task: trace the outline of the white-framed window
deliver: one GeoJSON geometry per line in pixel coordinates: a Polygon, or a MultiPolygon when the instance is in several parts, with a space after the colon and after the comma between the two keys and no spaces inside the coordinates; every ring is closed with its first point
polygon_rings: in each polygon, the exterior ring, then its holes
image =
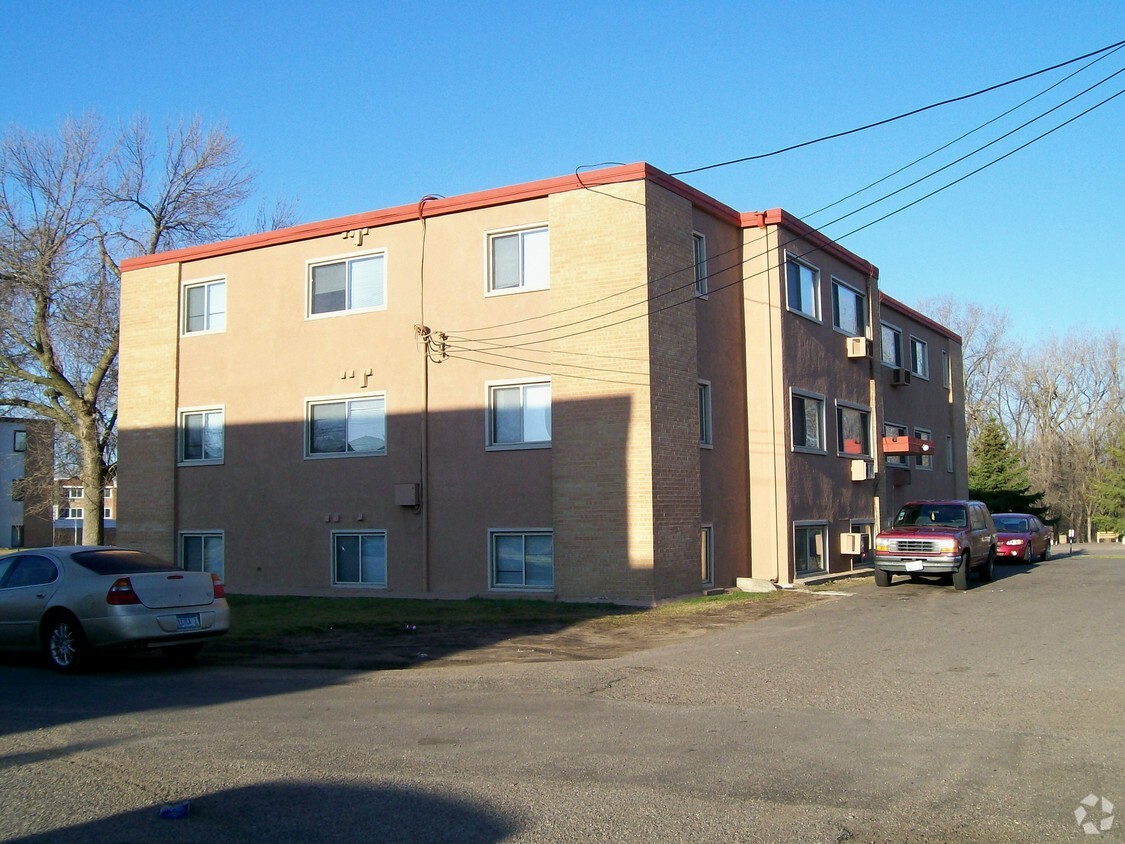
{"type": "Polygon", "coordinates": [[[83,488],[80,486],[64,486],[63,491],[64,497],[69,500],[78,500],[83,498],[83,488]]]}
{"type": "MultiPolygon", "coordinates": [[[[892,422],[884,422],[884,437],[906,437],[908,434],[908,427],[892,422]]],[[[890,466],[909,466],[909,456],[900,454],[886,454],[886,463],[890,466]]]]}
{"type": "Polygon", "coordinates": [[[787,304],[788,309],[820,322],[820,273],[817,268],[791,255],[787,255],[786,262],[787,304]]]}
{"type": "Polygon", "coordinates": [[[106,501],[112,499],[114,492],[115,487],[106,487],[103,491],[103,497],[106,501]]]}
{"type": "Polygon", "coordinates": [[[332,536],[332,584],[339,586],[363,586],[383,588],[387,587],[387,535],[385,530],[367,530],[363,531],[333,531],[332,536]]]}
{"type": "Polygon", "coordinates": [[[547,289],[550,283],[549,272],[549,231],[547,226],[540,225],[523,229],[487,233],[487,255],[488,263],[486,289],[486,294],[498,294],[547,289]]]}
{"type": "Polygon", "coordinates": [[[706,239],[704,235],[697,232],[693,234],[693,244],[695,268],[695,291],[697,296],[705,297],[708,292],[707,254],[706,239]]]}
{"type": "Polygon", "coordinates": [[[327,397],[306,400],[305,457],[312,458],[378,456],[387,454],[386,411],[386,396],[382,393],[372,393],[357,397],[327,397]]]}
{"type": "Polygon", "coordinates": [[[823,521],[794,521],[793,526],[793,540],[795,572],[798,577],[828,571],[827,543],[827,523],[823,521]]]}
{"type": "Polygon", "coordinates": [[[59,507],[59,519],[67,519],[82,520],[84,516],[84,511],[82,507],[59,507]]]}
{"type": "Polygon", "coordinates": [[[791,388],[791,425],[792,445],[793,451],[826,454],[825,429],[825,401],[823,396],[791,388]]]}
{"type": "Polygon", "coordinates": [[[180,533],[180,566],[187,571],[196,571],[213,573],[224,579],[224,535],[222,531],[186,531],[180,533]]]}
{"type": "Polygon", "coordinates": [[[854,459],[865,457],[872,457],[870,409],[865,406],[837,401],[836,406],[837,438],[838,455],[854,459]]]}
{"type": "Polygon", "coordinates": [[[224,409],[220,408],[194,408],[181,410],[179,416],[178,464],[213,464],[222,463],[224,458],[224,409]]]}
{"type": "Polygon", "coordinates": [[[941,358],[942,380],[943,387],[948,388],[951,386],[951,364],[949,352],[945,350],[941,350],[941,358]]]}
{"type": "Polygon", "coordinates": [[[697,384],[699,430],[699,441],[701,447],[709,448],[713,447],[713,434],[711,388],[710,382],[699,380],[697,384]]]}
{"type": "Polygon", "coordinates": [[[832,278],[833,327],[851,336],[865,336],[867,321],[866,314],[866,295],[841,280],[832,278]]]}
{"type": "Polygon", "coordinates": [[[903,359],[902,333],[900,329],[884,322],[881,326],[881,359],[883,364],[895,368],[901,368],[903,359]]]}
{"type": "Polygon", "coordinates": [[[712,525],[706,524],[701,527],[701,586],[711,586],[714,582],[714,533],[712,525]]]}
{"type": "Polygon", "coordinates": [[[221,332],[225,330],[226,316],[226,278],[218,278],[185,283],[183,289],[183,302],[182,306],[183,320],[182,330],[184,334],[221,332]]]}
{"type": "Polygon", "coordinates": [[[508,530],[494,529],[489,531],[490,589],[536,590],[553,590],[553,532],[548,529],[520,530],[508,530]]]}
{"type": "Polygon", "coordinates": [[[108,507],[103,507],[103,518],[108,519],[112,519],[113,517],[112,508],[108,507]]]}
{"type": "Polygon", "coordinates": [[[13,452],[19,453],[26,452],[27,448],[27,431],[22,429],[13,430],[13,452]]]}
{"type": "MultiPolygon", "coordinates": [[[[933,454],[932,453],[916,456],[916,465],[918,469],[932,471],[933,467],[933,454]]],[[[914,436],[926,442],[933,442],[932,431],[915,427],[914,432],[914,436]]]]}
{"type": "Polygon", "coordinates": [[[910,370],[916,377],[929,380],[928,345],[925,341],[911,335],[910,340],[910,370]]]}
{"type": "Polygon", "coordinates": [[[313,317],[347,313],[381,310],[386,309],[386,252],[379,251],[356,256],[321,259],[307,263],[308,316],[313,317]]]}
{"type": "Polygon", "coordinates": [[[486,439],[486,450],[500,450],[549,447],[551,440],[551,390],[550,381],[536,380],[522,380],[491,383],[487,384],[486,439]]]}
{"type": "Polygon", "coordinates": [[[953,435],[947,435],[945,439],[946,443],[946,468],[949,473],[954,473],[953,435]]]}

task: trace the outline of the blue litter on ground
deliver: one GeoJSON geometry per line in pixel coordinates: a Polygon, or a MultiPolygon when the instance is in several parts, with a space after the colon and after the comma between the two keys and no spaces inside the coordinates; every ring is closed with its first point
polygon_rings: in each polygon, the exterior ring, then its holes
{"type": "Polygon", "coordinates": [[[173,803],[161,804],[159,811],[159,817],[163,819],[177,819],[184,818],[190,815],[191,807],[191,800],[173,803]]]}

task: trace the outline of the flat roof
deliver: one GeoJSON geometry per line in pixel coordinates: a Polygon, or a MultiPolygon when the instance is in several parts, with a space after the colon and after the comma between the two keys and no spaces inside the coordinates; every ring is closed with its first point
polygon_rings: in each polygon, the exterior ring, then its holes
{"type": "Polygon", "coordinates": [[[425,197],[416,203],[324,220],[221,241],[125,259],[121,264],[122,272],[231,254],[352,231],[546,197],[552,194],[632,181],[648,180],[691,202],[704,211],[739,228],[759,228],[774,225],[791,230],[866,275],[878,279],[878,268],[846,249],[781,208],[765,211],[739,212],[676,178],[644,162],[638,162],[444,198],[425,197]]]}

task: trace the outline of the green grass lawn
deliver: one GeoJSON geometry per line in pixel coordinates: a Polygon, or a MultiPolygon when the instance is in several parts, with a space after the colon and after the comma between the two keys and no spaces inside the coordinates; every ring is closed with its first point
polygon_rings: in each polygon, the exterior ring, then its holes
{"type": "Polygon", "coordinates": [[[429,628],[440,625],[514,624],[551,622],[569,624],[596,618],[611,618],[621,622],[705,613],[715,607],[733,602],[776,599],[781,593],[758,594],[733,592],[719,595],[689,598],[644,609],[608,604],[474,598],[460,601],[381,598],[336,598],[229,595],[228,600],[232,610],[232,627],[229,636],[233,638],[313,634],[330,630],[365,628],[401,629],[409,624],[429,628]]]}

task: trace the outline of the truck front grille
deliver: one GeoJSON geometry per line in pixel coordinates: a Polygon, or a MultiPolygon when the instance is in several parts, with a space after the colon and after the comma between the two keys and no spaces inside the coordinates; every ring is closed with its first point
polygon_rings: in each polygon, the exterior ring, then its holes
{"type": "Polygon", "coordinates": [[[937,542],[927,540],[907,539],[909,540],[896,540],[891,543],[890,551],[902,553],[933,554],[937,554],[939,550],[937,542]]]}

